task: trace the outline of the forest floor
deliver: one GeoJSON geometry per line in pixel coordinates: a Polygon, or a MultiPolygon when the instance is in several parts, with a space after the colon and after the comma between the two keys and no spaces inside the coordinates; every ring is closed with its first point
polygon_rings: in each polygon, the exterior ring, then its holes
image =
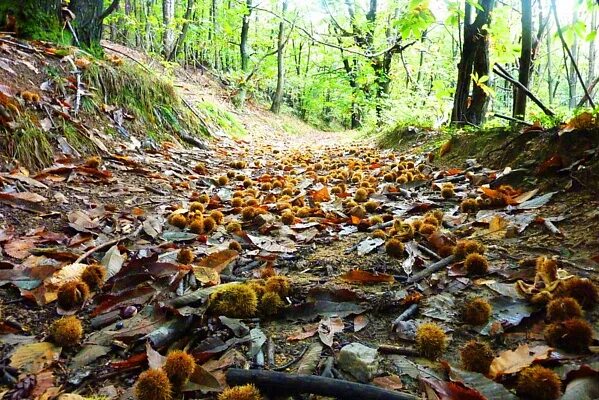
{"type": "MultiPolygon", "coordinates": [[[[226,372],[234,367],[308,374],[372,384],[389,391],[382,398],[472,399],[533,399],[536,383],[517,386],[518,376],[531,365],[542,365],[554,371],[564,399],[595,397],[599,378],[597,285],[599,281],[598,197],[569,172],[524,170],[515,165],[485,165],[486,159],[465,161],[471,155],[432,161],[428,153],[380,149],[349,134],[320,132],[290,117],[276,117],[252,103],[243,112],[234,110],[215,80],[200,76],[182,77],[176,86],[191,102],[215,102],[237,116],[249,134],[233,138],[221,134],[203,150],[166,142],[156,149],[144,149],[124,140],[112,140],[100,157],[58,159],[54,165],[35,173],[18,167],[1,171],[0,218],[0,299],[0,391],[7,399],[52,398],[62,393],[125,399],[134,397],[136,377],[145,369],[163,367],[168,350],[185,349],[196,361],[195,371],[182,390],[187,398],[214,398],[226,385],[226,372]],[[586,308],[583,315],[569,309],[567,317],[588,322],[574,332],[546,314],[547,301],[572,296],[586,308]],[[62,315],[76,315],[83,323],[83,337],[66,340],[49,327],[62,315]],[[481,297],[493,310],[474,325],[463,320],[468,302],[481,297]],[[461,360],[460,349],[471,339],[491,346],[488,359],[471,354],[461,360]],[[480,243],[469,263],[451,255],[467,239],[480,243]],[[95,280],[84,272],[100,263],[107,275],[95,280]],[[445,334],[419,330],[426,322],[434,322],[445,334]],[[84,277],[92,291],[72,285],[84,277]],[[466,371],[481,362],[485,373],[466,371]],[[368,346],[352,354],[350,343],[368,346]],[[547,327],[567,332],[546,336],[547,327]],[[282,125],[292,125],[297,133],[290,136],[282,125]],[[396,321],[405,310],[414,311],[396,321]]],[[[572,161],[592,165],[593,154],[572,161]]]]}

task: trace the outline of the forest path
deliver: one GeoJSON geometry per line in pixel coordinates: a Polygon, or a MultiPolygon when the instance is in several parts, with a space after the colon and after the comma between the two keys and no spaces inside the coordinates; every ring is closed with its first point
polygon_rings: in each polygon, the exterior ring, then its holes
{"type": "MultiPolygon", "coordinates": [[[[238,137],[241,145],[253,146],[270,143],[276,145],[280,150],[301,148],[307,145],[318,146],[349,144],[361,141],[356,131],[324,131],[310,125],[296,117],[285,113],[274,114],[264,105],[251,100],[247,101],[243,108],[237,108],[233,103],[233,94],[230,87],[223,85],[219,78],[208,70],[200,69],[178,68],[176,72],[172,75],[173,83],[181,97],[194,107],[195,112],[206,117],[205,112],[201,110],[201,104],[208,104],[215,109],[232,115],[246,130],[248,134],[238,137]]],[[[141,52],[109,41],[102,41],[104,48],[110,53],[120,56],[124,56],[158,73],[166,72],[164,66],[141,52]]],[[[217,142],[228,136],[227,132],[220,132],[218,126],[211,126],[214,135],[217,142]]],[[[209,118],[205,118],[210,126],[209,118]]]]}

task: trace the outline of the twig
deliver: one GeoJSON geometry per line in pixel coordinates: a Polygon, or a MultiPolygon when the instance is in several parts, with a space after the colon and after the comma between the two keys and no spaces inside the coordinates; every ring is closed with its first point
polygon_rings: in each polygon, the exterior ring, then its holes
{"type": "Polygon", "coordinates": [[[76,260],[75,260],[74,264],[80,263],[97,251],[109,246],[113,245],[121,241],[129,238],[136,235],[140,232],[143,227],[140,223],[140,226],[133,232],[128,235],[117,238],[101,244],[92,248],[83,254],[76,260]]]}
{"type": "Polygon", "coordinates": [[[547,115],[552,117],[555,116],[555,113],[547,107],[527,88],[521,83],[515,79],[499,64],[495,64],[493,70],[496,74],[509,82],[520,89],[547,115]]]}
{"type": "Polygon", "coordinates": [[[521,119],[516,118],[509,116],[497,113],[492,113],[492,116],[494,116],[498,118],[507,120],[513,122],[528,126],[534,126],[533,124],[521,119]]]}
{"type": "Polygon", "coordinates": [[[321,376],[289,374],[278,372],[232,368],[227,371],[226,376],[227,383],[232,386],[252,383],[261,388],[272,391],[278,394],[310,393],[340,399],[385,400],[415,400],[420,398],[410,394],[387,390],[371,385],[362,384],[336,379],[326,378],[321,376]]]}
{"type": "Polygon", "coordinates": [[[432,257],[437,260],[441,260],[443,258],[437,254],[437,253],[423,245],[419,243],[417,245],[418,249],[432,257]]]}
{"type": "Polygon", "coordinates": [[[288,368],[294,364],[301,360],[301,359],[309,348],[309,346],[305,346],[304,348],[297,357],[282,365],[277,367],[272,368],[273,371],[282,371],[288,368]]]}
{"type": "Polygon", "coordinates": [[[416,274],[410,277],[407,281],[407,283],[415,283],[440,270],[452,263],[455,259],[455,256],[451,255],[433,264],[416,274]]]}
{"type": "Polygon", "coordinates": [[[412,348],[407,348],[389,345],[383,345],[385,344],[378,346],[377,351],[383,354],[394,354],[408,356],[418,356],[420,355],[417,350],[416,350],[412,348]]]}
{"type": "Polygon", "coordinates": [[[393,321],[391,326],[391,330],[394,331],[399,324],[401,322],[406,320],[412,316],[416,313],[418,308],[418,304],[412,304],[405,310],[393,321]]]}

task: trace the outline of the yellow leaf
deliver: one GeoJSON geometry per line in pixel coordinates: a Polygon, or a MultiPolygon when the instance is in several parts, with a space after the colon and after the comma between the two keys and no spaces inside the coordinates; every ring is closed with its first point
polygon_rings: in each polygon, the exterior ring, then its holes
{"type": "Polygon", "coordinates": [[[15,368],[21,369],[26,373],[34,374],[40,371],[53,362],[58,360],[62,348],[54,345],[53,343],[47,342],[41,342],[37,343],[25,344],[18,347],[11,357],[11,366],[15,368]]]}

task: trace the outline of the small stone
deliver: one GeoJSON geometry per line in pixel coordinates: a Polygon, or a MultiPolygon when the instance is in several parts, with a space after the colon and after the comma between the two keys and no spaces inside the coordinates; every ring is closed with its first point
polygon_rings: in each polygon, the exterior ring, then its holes
{"type": "Polygon", "coordinates": [[[343,347],[339,352],[338,363],[339,367],[350,374],[360,382],[369,382],[377,372],[378,367],[377,350],[358,343],[352,343],[343,347]]]}

